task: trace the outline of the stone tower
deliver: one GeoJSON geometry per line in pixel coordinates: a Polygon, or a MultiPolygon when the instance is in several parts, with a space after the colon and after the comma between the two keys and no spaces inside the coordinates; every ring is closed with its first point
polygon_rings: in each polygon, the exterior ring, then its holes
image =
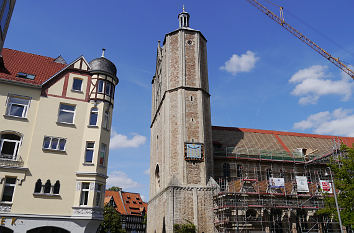
{"type": "Polygon", "coordinates": [[[173,232],[173,224],[192,222],[197,226],[199,232],[213,232],[212,189],[208,184],[213,170],[210,109],[210,97],[208,83],[207,56],[206,40],[202,33],[189,27],[189,21],[190,15],[184,11],[178,15],[179,23],[178,29],[165,35],[162,48],[158,42],[156,64],[156,72],[152,82],[152,110],[151,133],[150,176],[150,198],[148,212],[148,221],[147,232],[151,233],[158,232],[173,232]]]}

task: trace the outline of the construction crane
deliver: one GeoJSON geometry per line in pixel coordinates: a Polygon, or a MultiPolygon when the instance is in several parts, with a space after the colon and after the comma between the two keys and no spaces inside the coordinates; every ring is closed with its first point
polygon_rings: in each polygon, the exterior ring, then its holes
{"type": "Polygon", "coordinates": [[[346,73],[352,78],[354,79],[354,73],[350,68],[337,58],[334,57],[329,53],[323,49],[314,42],[301,33],[297,30],[285,22],[283,14],[283,9],[284,8],[280,7],[280,17],[279,17],[269,10],[264,6],[262,4],[255,0],[247,0],[247,1],[258,9],[280,25],[292,34],[305,43],[314,50],[327,59],[339,68],[346,73]]]}

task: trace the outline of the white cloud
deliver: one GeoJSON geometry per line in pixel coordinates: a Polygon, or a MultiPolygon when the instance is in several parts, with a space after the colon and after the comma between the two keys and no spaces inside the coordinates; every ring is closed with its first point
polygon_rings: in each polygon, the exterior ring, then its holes
{"type": "Polygon", "coordinates": [[[110,149],[127,148],[135,148],[140,146],[144,144],[146,140],[146,137],[138,134],[136,134],[131,138],[130,139],[126,136],[121,134],[119,134],[113,130],[112,130],[110,142],[110,149]]]}
{"type": "Polygon", "coordinates": [[[150,168],[149,168],[145,170],[144,173],[144,174],[149,175],[150,175],[150,168]]]}
{"type": "Polygon", "coordinates": [[[301,104],[315,104],[321,96],[328,95],[337,95],[342,96],[342,101],[347,101],[351,96],[354,84],[350,78],[342,74],[341,80],[333,80],[329,79],[330,75],[326,72],[328,67],[324,66],[316,65],[305,69],[302,69],[297,72],[290,78],[289,82],[296,84],[296,85],[291,94],[300,97],[299,102],[301,104]]]}
{"type": "Polygon", "coordinates": [[[326,111],[310,115],[307,119],[299,122],[296,122],[293,127],[296,129],[306,130],[304,129],[312,129],[314,133],[323,134],[340,135],[354,137],[354,114],[352,109],[346,109],[338,108],[332,112],[326,111]]]}
{"type": "Polygon", "coordinates": [[[237,73],[244,72],[248,72],[252,70],[255,66],[256,61],[259,60],[259,57],[256,57],[255,53],[249,50],[244,54],[238,55],[237,54],[233,54],[231,58],[227,61],[226,60],[225,65],[220,67],[221,70],[224,70],[230,73],[235,76],[237,73]]]}
{"type": "Polygon", "coordinates": [[[121,171],[112,171],[109,175],[108,179],[107,180],[107,185],[108,187],[115,186],[123,188],[123,190],[140,187],[141,185],[137,182],[128,177],[129,176],[125,173],[121,171]]]}

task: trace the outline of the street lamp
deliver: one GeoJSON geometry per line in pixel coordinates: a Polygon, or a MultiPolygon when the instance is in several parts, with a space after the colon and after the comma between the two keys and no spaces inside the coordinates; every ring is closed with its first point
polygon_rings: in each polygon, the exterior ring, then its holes
{"type": "MultiPolygon", "coordinates": [[[[341,233],[343,233],[342,223],[340,214],[340,210],[338,204],[337,197],[336,193],[335,186],[332,175],[332,171],[330,167],[325,168],[328,169],[329,169],[329,174],[330,176],[333,189],[334,196],[335,200],[336,207],[338,215],[340,228],[341,233]]],[[[325,175],[327,176],[328,174],[326,171],[325,175]]]]}

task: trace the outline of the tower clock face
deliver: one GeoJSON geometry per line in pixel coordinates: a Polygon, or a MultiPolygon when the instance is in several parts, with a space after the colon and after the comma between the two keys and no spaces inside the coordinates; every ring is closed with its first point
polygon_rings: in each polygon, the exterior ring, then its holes
{"type": "Polygon", "coordinates": [[[204,148],[203,144],[199,143],[185,143],[185,160],[203,160],[204,148]]]}

